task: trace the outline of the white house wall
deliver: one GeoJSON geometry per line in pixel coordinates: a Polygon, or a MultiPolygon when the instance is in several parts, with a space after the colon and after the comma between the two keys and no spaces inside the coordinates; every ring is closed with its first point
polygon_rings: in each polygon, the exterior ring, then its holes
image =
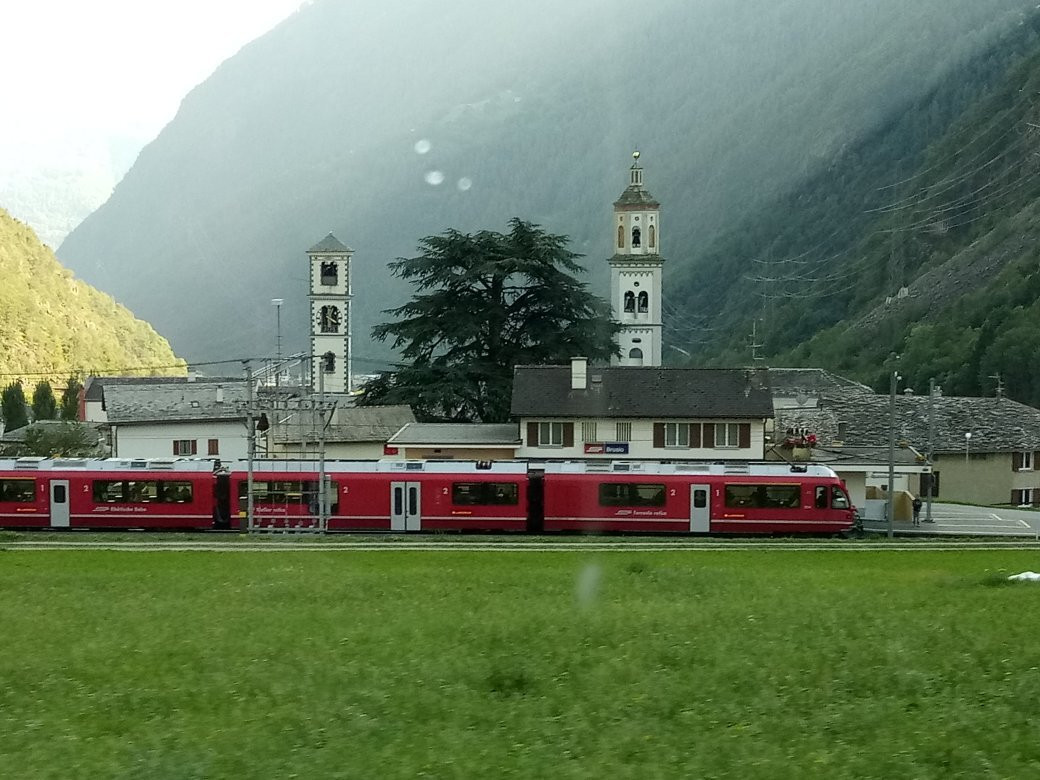
{"type": "Polygon", "coordinates": [[[210,439],[217,439],[219,452],[211,457],[218,457],[222,460],[242,459],[247,457],[247,438],[245,424],[240,421],[227,422],[159,423],[150,424],[112,425],[112,457],[131,458],[169,458],[174,456],[173,442],[181,440],[194,440],[196,444],[196,457],[209,457],[208,443],[210,439]]]}
{"type": "Polygon", "coordinates": [[[570,420],[543,418],[522,418],[519,429],[524,440],[516,450],[516,457],[528,459],[647,460],[763,460],[765,448],[764,420],[734,419],[730,420],[678,419],[633,420],[627,419],[608,419],[596,420],[597,436],[592,442],[582,442],[582,419],[570,420]],[[750,448],[729,447],[696,448],[680,447],[654,448],[653,427],[655,423],[721,424],[725,423],[750,424],[750,448]],[[574,423],[574,443],[572,447],[528,446],[526,436],[528,422],[532,423],[545,422],[574,423]],[[585,444],[610,443],[615,442],[616,425],[620,422],[632,424],[627,453],[586,453],[585,444]]]}

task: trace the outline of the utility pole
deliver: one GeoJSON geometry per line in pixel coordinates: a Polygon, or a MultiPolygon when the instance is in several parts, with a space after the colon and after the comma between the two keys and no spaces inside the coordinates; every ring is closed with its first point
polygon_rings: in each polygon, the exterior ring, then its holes
{"type": "Polygon", "coordinates": [[[319,409],[321,416],[319,436],[319,500],[318,505],[319,511],[318,526],[320,532],[324,533],[327,529],[328,508],[327,503],[327,479],[325,467],[325,451],[326,447],[325,434],[325,400],[324,381],[325,365],[320,365],[319,370],[319,409]]]}
{"type": "Polygon", "coordinates": [[[928,442],[927,461],[930,468],[927,481],[926,512],[925,523],[934,523],[932,516],[932,505],[934,489],[934,416],[935,394],[935,379],[931,377],[929,387],[928,432],[928,442]]]}
{"type": "Polygon", "coordinates": [[[888,483],[886,513],[887,517],[887,535],[889,539],[894,538],[893,518],[894,512],[894,487],[895,465],[895,403],[897,384],[901,377],[894,369],[891,373],[890,388],[888,459],[888,483]]]}
{"type": "Polygon", "coordinates": [[[245,524],[245,530],[251,533],[254,529],[254,486],[255,432],[253,416],[253,374],[250,361],[244,361],[247,385],[247,402],[246,415],[247,437],[247,506],[245,524]]]}

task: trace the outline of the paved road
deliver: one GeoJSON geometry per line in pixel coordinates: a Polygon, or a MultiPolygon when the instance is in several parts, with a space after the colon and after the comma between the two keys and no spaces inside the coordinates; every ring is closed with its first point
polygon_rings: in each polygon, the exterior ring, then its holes
{"type": "MultiPolygon", "coordinates": [[[[900,535],[932,534],[978,536],[1003,536],[1040,538],[1040,510],[981,507],[952,504],[934,503],[932,511],[933,524],[924,522],[925,510],[921,514],[922,522],[918,528],[907,522],[894,522],[894,531],[900,535]]],[[[865,523],[865,529],[873,531],[888,531],[885,523],[865,523]]]]}

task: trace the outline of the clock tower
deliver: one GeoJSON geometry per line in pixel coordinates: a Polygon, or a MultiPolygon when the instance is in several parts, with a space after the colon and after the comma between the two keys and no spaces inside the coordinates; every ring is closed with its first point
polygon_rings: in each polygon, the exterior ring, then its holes
{"type": "Polygon", "coordinates": [[[660,205],[643,186],[643,170],[639,163],[640,152],[635,151],[629,174],[629,184],[614,205],[612,237],[615,253],[610,259],[610,295],[614,320],[621,325],[617,338],[621,356],[612,358],[612,365],[629,366],[660,366],[662,362],[662,274],[663,260],[659,253],[660,243],[660,205]]]}
{"type": "Polygon", "coordinates": [[[307,251],[310,269],[309,277],[311,370],[310,381],[312,392],[318,392],[319,388],[331,393],[349,393],[351,389],[351,262],[353,251],[330,233],[324,239],[307,251]]]}

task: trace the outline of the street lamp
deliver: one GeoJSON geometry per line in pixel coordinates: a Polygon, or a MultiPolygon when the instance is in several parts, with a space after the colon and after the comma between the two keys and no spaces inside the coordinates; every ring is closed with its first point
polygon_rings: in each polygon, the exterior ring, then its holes
{"type": "Polygon", "coordinates": [[[275,378],[275,385],[278,386],[279,375],[281,371],[282,359],[282,347],[280,317],[280,312],[283,302],[283,298],[272,298],[271,303],[276,309],[276,355],[275,378]]]}
{"type": "Polygon", "coordinates": [[[967,431],[964,435],[966,444],[965,455],[965,463],[968,464],[969,462],[970,448],[970,441],[972,437],[972,433],[967,431]]]}

